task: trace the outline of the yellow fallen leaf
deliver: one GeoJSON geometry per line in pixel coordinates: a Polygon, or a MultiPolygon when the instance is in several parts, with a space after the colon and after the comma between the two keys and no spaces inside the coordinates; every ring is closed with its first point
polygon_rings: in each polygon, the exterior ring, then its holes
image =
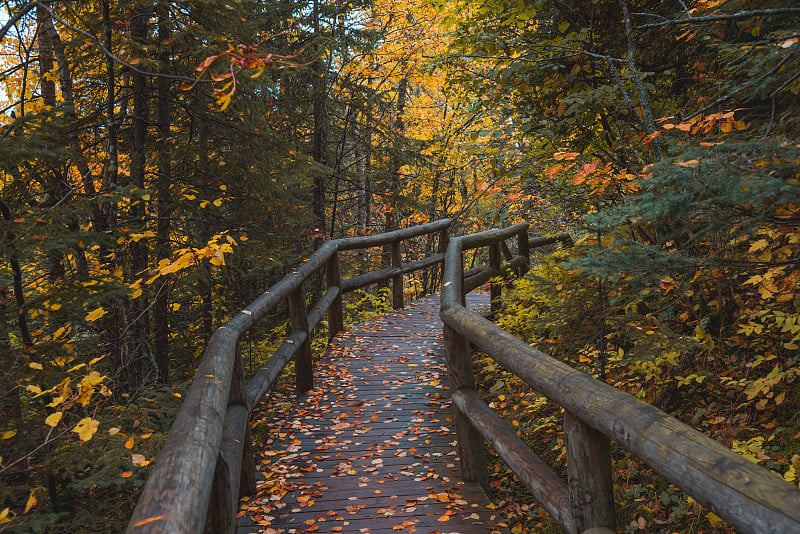
{"type": "Polygon", "coordinates": [[[37,501],[35,493],[36,493],[37,489],[33,489],[30,493],[23,513],[26,514],[36,505],[38,501],[37,501]]]}
{"type": "Polygon", "coordinates": [[[77,425],[73,428],[73,432],[77,433],[82,441],[89,441],[98,430],[99,421],[95,420],[90,417],[87,417],[80,420],[77,425]]]}
{"type": "Polygon", "coordinates": [[[85,318],[85,320],[90,321],[94,321],[102,317],[107,313],[104,309],[104,308],[101,307],[94,310],[88,314],[85,318]]]}
{"type": "Polygon", "coordinates": [[[134,437],[132,436],[130,436],[128,440],[126,442],[124,446],[128,449],[132,449],[134,445],[134,437]]]}
{"type": "Polygon", "coordinates": [[[43,367],[40,363],[36,362],[30,362],[29,365],[30,368],[38,370],[42,370],[43,368],[43,367]]]}
{"type": "Polygon", "coordinates": [[[59,411],[51,414],[44,420],[46,424],[51,427],[55,427],[59,423],[63,416],[63,412],[59,411]]]}
{"type": "Polygon", "coordinates": [[[13,437],[17,434],[17,432],[13,430],[9,430],[11,431],[7,431],[2,434],[2,439],[4,440],[9,439],[13,437]]]}
{"type": "Polygon", "coordinates": [[[8,518],[9,512],[10,514],[10,509],[8,507],[0,511],[0,525],[12,521],[8,518]]]}

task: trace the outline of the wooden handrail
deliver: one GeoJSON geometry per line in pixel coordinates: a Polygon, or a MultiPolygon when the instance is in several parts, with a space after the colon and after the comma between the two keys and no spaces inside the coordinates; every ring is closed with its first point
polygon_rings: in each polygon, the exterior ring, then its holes
{"type": "Polygon", "coordinates": [[[296,361],[296,386],[299,393],[304,393],[313,387],[313,371],[309,344],[314,331],[327,311],[329,318],[329,339],[343,328],[342,294],[357,288],[390,279],[394,282],[393,308],[403,307],[403,274],[442,263],[449,236],[450,219],[443,220],[382,234],[332,240],[325,243],[304,263],[266,291],[213,334],[201,360],[197,373],[169,432],[126,529],[126,533],[191,533],[204,532],[218,534],[235,532],[239,496],[255,493],[255,467],[248,421],[249,413],[272,387],[283,368],[294,356],[296,361]],[[292,332],[249,382],[245,383],[239,347],[240,337],[283,300],[289,302],[292,332]],[[392,264],[390,268],[345,280],[340,277],[339,251],[368,248],[390,244],[392,251],[392,264]],[[436,255],[403,265],[399,244],[406,239],[438,232],[440,250],[436,255]],[[326,272],[327,290],[309,312],[306,306],[302,284],[322,268],[326,272]]]}
{"type": "Polygon", "coordinates": [[[448,365],[452,381],[455,420],[463,475],[468,480],[485,482],[487,477],[483,449],[483,438],[489,441],[565,530],[570,533],[614,531],[615,525],[609,446],[609,437],[644,461],[656,471],[741,532],[770,533],[800,532],[800,491],[778,476],[724,447],[717,442],[642,400],[616,389],[537,350],[464,306],[464,295],[475,287],[475,280],[484,281],[502,273],[495,253],[490,253],[490,264],[465,281],[462,252],[479,247],[495,247],[505,240],[516,236],[522,263],[526,263],[530,248],[558,242],[572,245],[569,234],[529,239],[526,224],[499,230],[492,230],[452,239],[446,251],[440,315],[444,323],[448,365]],[[564,408],[568,474],[566,487],[517,437],[515,431],[499,418],[475,392],[472,373],[471,344],[486,353],[537,391],[564,408]]]}

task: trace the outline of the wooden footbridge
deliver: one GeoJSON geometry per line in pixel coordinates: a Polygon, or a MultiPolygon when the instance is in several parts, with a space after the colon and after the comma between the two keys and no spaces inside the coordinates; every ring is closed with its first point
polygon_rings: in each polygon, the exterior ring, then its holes
{"type": "Polygon", "coordinates": [[[500,303],[502,284],[492,282],[489,295],[471,292],[497,279],[526,273],[531,248],[559,242],[570,245],[569,235],[529,238],[527,224],[449,239],[449,219],[384,234],[328,241],[309,259],[213,334],[194,380],[139,499],[126,533],[425,532],[482,533],[507,532],[482,489],[489,483],[484,456],[485,441],[493,447],[567,533],[609,533],[616,531],[609,440],[613,439],[742,533],[800,533],[800,490],[657,409],[545,355],[491,323],[480,311],[500,303]],[[564,409],[568,479],[563,481],[544,464],[474,391],[471,356],[473,348],[479,348],[564,409]],[[292,332],[252,379],[245,383],[239,345],[240,337],[282,301],[288,301],[292,332]],[[250,413],[271,409],[265,399],[285,365],[294,358],[298,402],[275,441],[254,452],[249,421],[250,413]],[[343,332],[342,295],[346,292],[390,279],[395,313],[343,332]],[[339,252],[381,246],[391,249],[391,267],[342,280],[339,252]],[[431,296],[404,307],[403,275],[442,264],[441,297],[431,296]],[[439,252],[416,262],[404,263],[400,245],[405,239],[438,234],[439,252]],[[331,344],[323,360],[312,363],[310,337],[327,312],[331,344]],[[324,268],[328,290],[308,309],[303,283],[324,268]],[[488,264],[464,270],[464,253],[486,247],[488,264]]]}

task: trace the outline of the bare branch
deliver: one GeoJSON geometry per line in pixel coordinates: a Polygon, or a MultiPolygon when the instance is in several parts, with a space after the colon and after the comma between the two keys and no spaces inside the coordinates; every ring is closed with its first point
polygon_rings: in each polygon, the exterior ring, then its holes
{"type": "MultiPolygon", "coordinates": [[[[641,25],[640,28],[647,28],[686,24],[691,23],[714,22],[718,21],[731,20],[762,16],[769,16],[789,14],[800,13],[800,7],[788,7],[786,8],[780,8],[742,11],[737,13],[711,15],[696,17],[691,17],[684,19],[678,19],[668,20],[641,25]]],[[[636,15],[646,15],[638,13],[636,15]]]]}
{"type": "Polygon", "coordinates": [[[52,9],[46,6],[37,0],[32,3],[33,6],[39,6],[48,11],[53,19],[60,24],[70,30],[77,32],[93,41],[105,54],[116,62],[124,66],[132,71],[145,76],[160,77],[181,81],[186,81],[196,83],[203,80],[198,80],[189,77],[170,75],[159,72],[145,71],[126,61],[118,57],[105,47],[101,40],[89,32],[76,27],[68,23],[56,15],[52,9]]]}
{"type": "Polygon", "coordinates": [[[21,8],[17,13],[10,17],[5,25],[0,30],[0,41],[2,41],[10,29],[23,17],[29,12],[39,5],[41,5],[40,1],[35,0],[30,2],[21,8]]]}

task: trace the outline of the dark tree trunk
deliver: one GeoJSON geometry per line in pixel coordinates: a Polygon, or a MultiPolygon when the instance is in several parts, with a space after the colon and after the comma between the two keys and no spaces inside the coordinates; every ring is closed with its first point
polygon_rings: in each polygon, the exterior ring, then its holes
{"type": "MultiPolygon", "coordinates": [[[[129,390],[135,390],[144,384],[153,368],[149,355],[150,333],[148,311],[148,297],[143,291],[140,296],[131,300],[126,320],[123,352],[122,371],[129,390]]],[[[145,75],[133,71],[132,76],[132,104],[130,184],[139,189],[145,189],[146,142],[148,101],[147,96],[147,81],[145,75]]],[[[140,278],[148,266],[148,247],[145,239],[129,243],[128,252],[132,279],[140,278]]],[[[136,11],[130,19],[130,30],[133,40],[139,43],[146,43],[148,14],[141,9],[136,11]]],[[[141,200],[133,202],[129,209],[130,228],[139,233],[143,232],[146,221],[145,201],[141,200]]]]}
{"type": "MultiPolygon", "coordinates": [[[[37,8],[38,44],[38,55],[40,86],[43,104],[52,111],[56,106],[56,91],[55,82],[50,75],[55,65],[53,49],[53,27],[50,13],[41,5],[37,8]]],[[[63,195],[63,186],[64,182],[62,173],[57,165],[48,165],[47,178],[47,197],[44,205],[49,207],[57,204],[63,195]]],[[[48,273],[49,280],[55,284],[62,280],[65,275],[65,270],[61,253],[52,250],[48,255],[49,266],[48,273]]]]}
{"type": "MultiPolygon", "coordinates": [[[[211,336],[213,332],[213,317],[212,282],[210,270],[206,263],[201,268],[206,278],[201,285],[202,305],[201,315],[202,319],[202,330],[207,338],[211,336]]],[[[199,161],[200,187],[202,191],[207,191],[210,173],[209,154],[208,131],[208,123],[204,116],[200,118],[199,141],[200,150],[199,161]]],[[[204,218],[200,224],[200,243],[202,247],[208,242],[211,236],[211,228],[208,219],[204,218]]]]}
{"type": "MultiPolygon", "coordinates": [[[[312,147],[312,159],[321,166],[325,164],[325,83],[321,58],[318,57],[312,68],[313,82],[312,86],[313,94],[313,117],[314,121],[312,147]]],[[[315,229],[315,234],[323,235],[326,231],[325,202],[325,177],[321,172],[317,172],[314,178],[312,198],[312,206],[313,222],[315,229]]],[[[319,23],[319,0],[313,0],[313,23],[314,36],[317,40],[320,34],[319,23]]],[[[315,248],[322,242],[318,237],[315,241],[315,248]]]]}
{"type": "MultiPolygon", "coordinates": [[[[170,257],[171,251],[169,239],[170,230],[171,202],[170,188],[171,178],[171,139],[170,80],[165,77],[160,77],[157,82],[158,102],[157,113],[158,131],[158,157],[157,162],[158,170],[156,187],[157,203],[156,258],[161,259],[170,257]]],[[[169,280],[162,277],[155,297],[153,311],[155,360],[158,367],[160,380],[168,384],[169,368],[169,331],[168,314],[169,280]]],[[[169,53],[165,44],[170,34],[167,13],[159,13],[158,39],[161,50],[162,73],[169,71],[169,53]]]]}

